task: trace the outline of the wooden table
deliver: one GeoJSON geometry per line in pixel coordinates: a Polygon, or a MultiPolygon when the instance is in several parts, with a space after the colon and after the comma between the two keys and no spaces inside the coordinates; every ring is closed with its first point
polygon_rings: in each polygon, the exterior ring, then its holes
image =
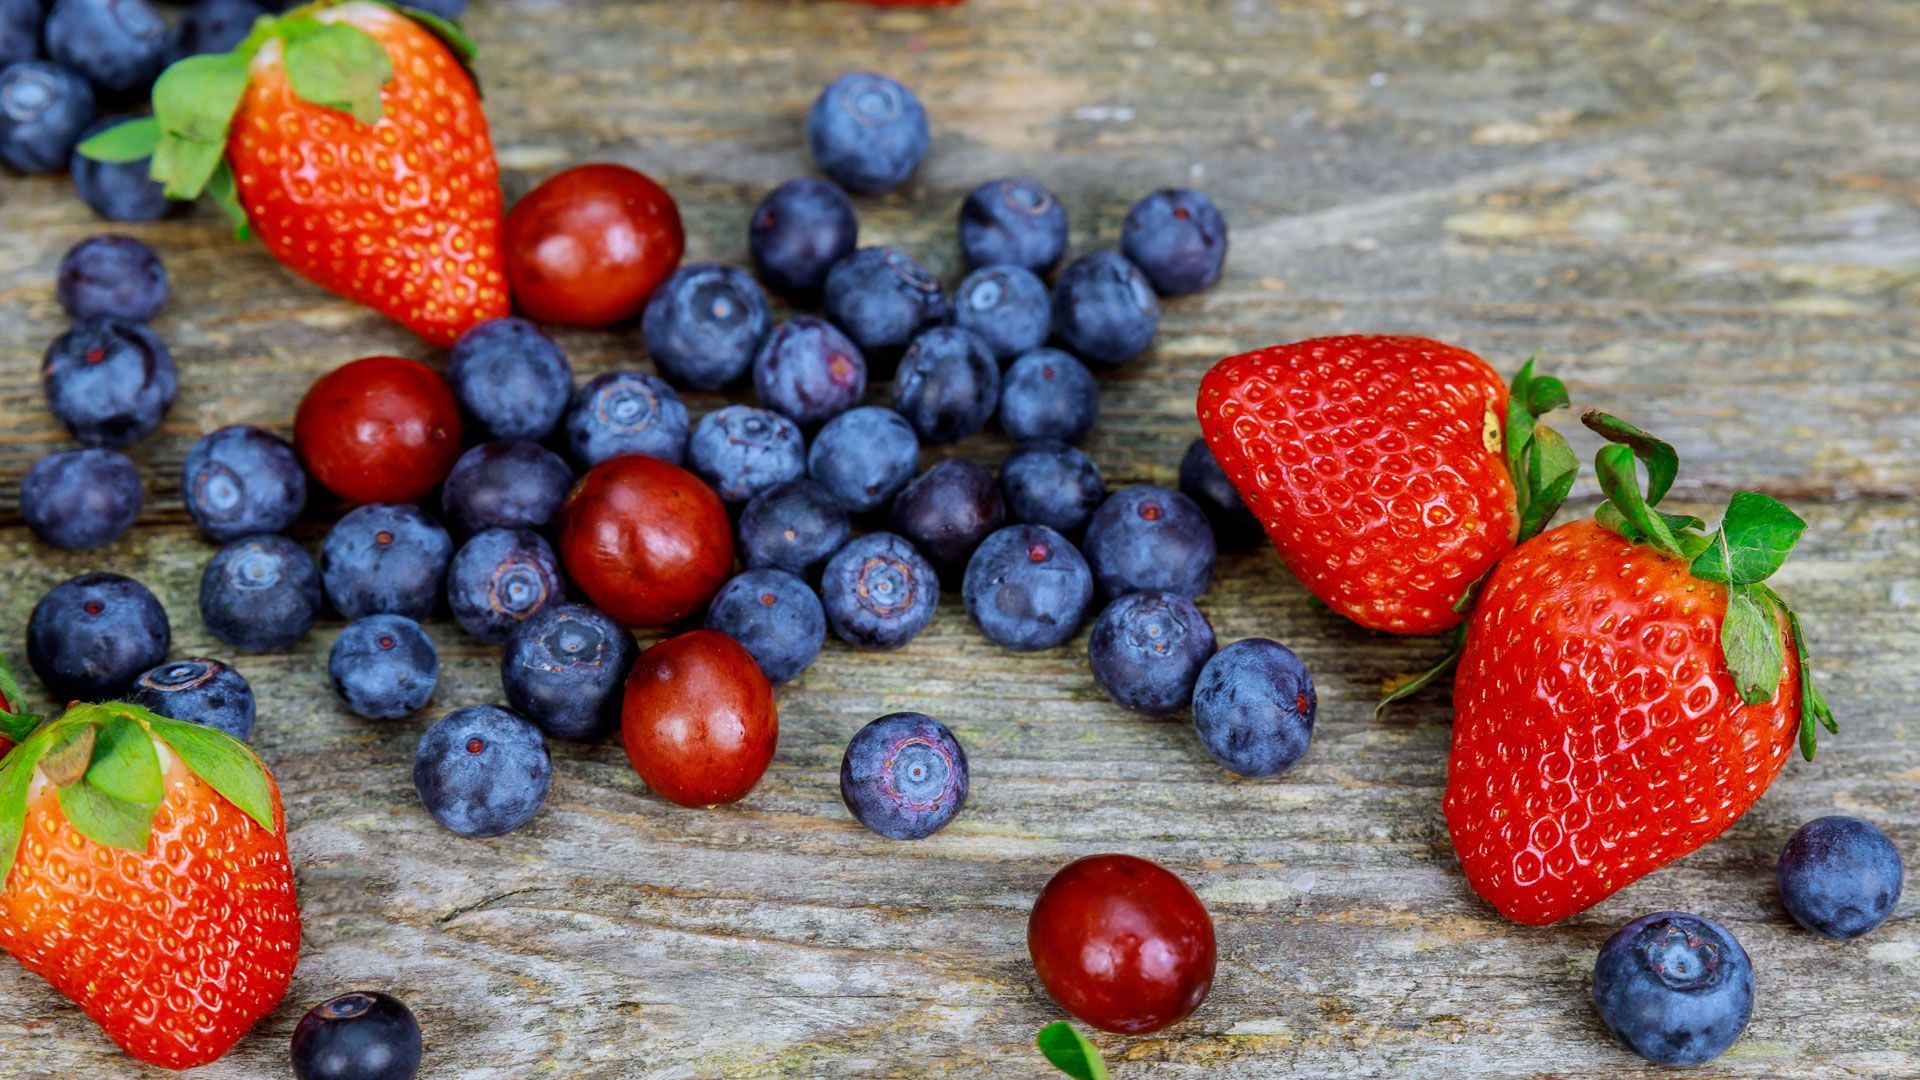
{"type": "MultiPolygon", "coordinates": [[[[859,656],[836,643],[780,699],[783,738],[774,768],[748,801],[724,811],[686,812],[642,791],[618,746],[556,746],[553,798],[531,827],[490,842],[456,839],[421,812],[408,778],[418,733],[447,708],[498,698],[496,652],[437,622],[444,684],[427,715],[390,725],[356,721],[334,704],[323,672],[336,621],[291,653],[236,658],[261,697],[257,744],[284,787],[305,922],[304,953],[288,1002],[206,1076],[285,1076],[288,1034],[306,1006],[347,988],[384,987],[408,1001],[426,1027],[427,1077],[1042,1077],[1032,1033],[1061,1015],[1035,983],[1023,944],[1026,912],[1046,877],[1075,855],[1118,849],[1161,860],[1191,881],[1215,914],[1222,957],[1214,993],[1193,1019],[1155,1037],[1098,1039],[1121,1078],[1662,1076],[1609,1041],[1586,998],[1594,950],[1619,923],[1655,908],[1699,911],[1734,929],[1757,963],[1758,1000],[1748,1034],[1704,1075],[1920,1076],[1920,928],[1904,913],[1861,943],[1832,945],[1791,925],[1773,887],[1775,853],[1798,823],[1827,811],[1867,815],[1920,857],[1920,133],[1920,4],[1352,0],[977,0],[958,10],[881,12],[837,3],[478,0],[471,20],[510,196],[563,165],[594,158],[633,163],[669,184],[689,221],[689,257],[742,263],[748,209],[775,182],[808,171],[802,116],[819,84],[850,68],[889,70],[918,89],[934,121],[933,153],[906,192],[861,202],[864,241],[901,243],[955,281],[954,208],[971,184],[1017,170],[1045,178],[1071,207],[1076,251],[1112,245],[1129,201],[1155,186],[1190,182],[1211,191],[1235,229],[1228,277],[1210,293],[1169,303],[1156,351],[1103,384],[1103,418],[1088,448],[1114,484],[1170,481],[1189,438],[1197,376],[1228,352],[1317,334],[1371,329],[1433,335],[1477,350],[1507,372],[1535,353],[1586,403],[1617,411],[1674,440],[1686,458],[1677,498],[1714,506],[1745,485],[1790,499],[1813,525],[1780,581],[1802,606],[1842,729],[1720,840],[1582,915],[1545,930],[1506,924],[1466,888],[1441,820],[1449,705],[1438,691],[1376,723],[1368,710],[1384,679],[1425,667],[1440,646],[1367,633],[1312,607],[1269,552],[1226,559],[1204,606],[1224,640],[1268,634],[1307,657],[1322,695],[1316,741],[1302,765],[1279,780],[1241,781],[1210,764],[1185,722],[1144,720],[1109,704],[1086,674],[1083,645],[1018,656],[988,646],[949,595],[934,626],[901,653],[859,656]],[[975,763],[972,801],[950,829],[922,843],[887,842],[856,826],[837,798],[836,766],[847,737],[873,715],[919,709],[951,722],[975,763]]],[[[59,555],[33,542],[15,514],[18,480],[32,460],[65,444],[36,385],[37,357],[62,324],[51,275],[66,246],[101,229],[58,178],[0,181],[0,524],[3,648],[18,667],[28,610],[54,581],[96,567],[137,575],[173,613],[176,654],[226,655],[196,618],[195,583],[211,551],[181,510],[177,469],[194,437],[233,421],[284,430],[309,380],[343,361],[380,351],[440,359],[393,325],[321,294],[226,235],[213,213],[132,229],[164,253],[176,290],[157,327],[178,355],[183,389],[163,430],[132,451],[148,472],[148,505],[135,532],[108,550],[59,555]]],[[[0,964],[0,1073],[33,1077],[142,1076],[78,1011],[12,964],[0,964]]],[[[564,333],[581,375],[644,361],[636,333],[564,333]]],[[[1007,445],[983,436],[953,452],[996,463],[1007,445]]],[[[297,535],[316,544],[332,509],[318,506],[297,535]]]]}

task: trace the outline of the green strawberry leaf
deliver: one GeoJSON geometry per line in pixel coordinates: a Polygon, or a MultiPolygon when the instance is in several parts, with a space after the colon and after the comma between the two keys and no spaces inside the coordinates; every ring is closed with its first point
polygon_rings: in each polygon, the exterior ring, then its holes
{"type": "Polygon", "coordinates": [[[205,189],[224,156],[224,143],[195,141],[168,134],[163,136],[153,156],[150,171],[151,178],[161,183],[166,198],[186,201],[194,199],[205,189]]]}
{"type": "Polygon", "coordinates": [[[14,713],[20,711],[25,702],[25,698],[18,681],[4,655],[0,655],[0,700],[0,713],[14,713]]]}
{"type": "Polygon", "coordinates": [[[100,730],[99,724],[89,721],[61,724],[54,733],[39,762],[42,770],[50,782],[61,787],[70,786],[80,781],[86,774],[100,730]]]}
{"type": "Polygon", "coordinates": [[[114,798],[137,804],[157,805],[164,793],[160,763],[149,732],[128,714],[113,715],[101,728],[93,749],[92,760],[85,776],[86,783],[114,798]]]}
{"type": "Polygon", "coordinates": [[[236,53],[198,55],[186,58],[168,67],[155,82],[152,97],[154,118],[164,132],[191,141],[224,145],[231,122],[249,81],[248,61],[236,53]]]}
{"type": "Polygon", "coordinates": [[[1096,1047],[1067,1022],[1059,1021],[1040,1029],[1036,1038],[1037,1047],[1051,1064],[1076,1080],[1110,1080],[1110,1075],[1096,1047]]]}
{"type": "Polygon", "coordinates": [[[1736,584],[1729,587],[1726,613],[1721,627],[1722,651],[1729,671],[1743,700],[1750,705],[1766,703],[1774,697],[1783,674],[1784,657],[1779,626],[1770,603],[1751,585],[1736,584]]]}
{"type": "Polygon", "coordinates": [[[1628,522],[1634,526],[1645,540],[1657,549],[1670,556],[1678,555],[1679,545],[1667,523],[1642,499],[1634,451],[1625,445],[1615,444],[1603,447],[1596,456],[1595,466],[1599,483],[1611,506],[1628,522]]]}
{"type": "Polygon", "coordinates": [[[1530,496],[1523,512],[1519,535],[1523,540],[1536,535],[1545,528],[1570,493],[1578,472],[1578,459],[1564,438],[1551,428],[1540,426],[1535,429],[1532,450],[1528,461],[1527,480],[1530,496]]]}
{"type": "Polygon", "coordinates": [[[61,810],[79,832],[98,843],[130,851],[145,851],[149,840],[152,816],[158,803],[139,803],[114,797],[88,781],[59,787],[58,794],[61,810]]]}
{"type": "Polygon", "coordinates": [[[223,159],[216,168],[208,184],[206,192],[216,205],[225,212],[234,226],[236,239],[249,240],[252,236],[249,218],[239,199],[235,178],[230,164],[223,159]]]}
{"type": "Polygon", "coordinates": [[[1806,529],[1806,522],[1785,505],[1761,493],[1744,491],[1734,494],[1722,519],[1721,530],[1726,537],[1731,578],[1735,583],[1748,584],[1764,581],[1779,569],[1806,529]]]}
{"type": "Polygon", "coordinates": [[[346,23],[331,23],[292,41],[286,46],[285,69],[295,95],[311,103],[349,113],[363,124],[374,125],[382,116],[382,90],[394,75],[391,59],[382,45],[366,32],[346,23]]]}
{"type": "Polygon", "coordinates": [[[270,832],[274,831],[271,790],[264,766],[246,746],[223,732],[187,722],[168,719],[136,707],[115,705],[144,721],[152,732],[174,751],[192,771],[224,797],[270,832]]]}
{"type": "Polygon", "coordinates": [[[77,148],[82,155],[92,160],[110,163],[129,163],[148,159],[153,155],[162,135],[162,129],[157,117],[145,116],[123,122],[96,134],[81,142],[77,148]]]}
{"type": "Polygon", "coordinates": [[[26,805],[40,751],[45,747],[45,740],[32,740],[11,751],[0,764],[0,889],[3,889],[12,869],[23,834],[26,805]]]}
{"type": "Polygon", "coordinates": [[[1800,668],[1800,701],[1802,712],[1799,740],[1802,756],[1809,761],[1814,759],[1817,748],[1817,728],[1824,727],[1829,733],[1838,734],[1839,727],[1831,708],[1818,689],[1815,681],[1813,664],[1805,634],[1797,612],[1768,585],[1754,585],[1755,590],[1767,598],[1786,618],[1800,668]]]}
{"type": "Polygon", "coordinates": [[[1648,506],[1657,505],[1670,489],[1678,471],[1678,455],[1673,446],[1616,417],[1597,411],[1590,411],[1582,415],[1582,423],[1613,443],[1629,447],[1647,469],[1648,479],[1644,501],[1648,506]]]}

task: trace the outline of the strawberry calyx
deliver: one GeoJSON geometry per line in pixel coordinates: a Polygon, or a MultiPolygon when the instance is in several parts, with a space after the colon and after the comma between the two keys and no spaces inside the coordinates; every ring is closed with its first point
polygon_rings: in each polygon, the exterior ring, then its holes
{"type": "Polygon", "coordinates": [[[16,744],[25,739],[39,724],[42,718],[34,714],[18,712],[24,702],[23,692],[10,666],[4,657],[0,655],[0,737],[16,744]]]}
{"type": "Polygon", "coordinates": [[[1036,1035],[1036,1044],[1051,1065],[1077,1080],[1110,1080],[1110,1074],[1097,1048],[1067,1021],[1057,1021],[1041,1029],[1036,1035]]]}
{"type": "Polygon", "coordinates": [[[1743,701],[1753,706],[1773,699],[1784,673],[1785,659],[1778,623],[1784,618],[1800,665],[1801,723],[1798,743],[1806,760],[1814,757],[1819,726],[1837,734],[1837,720],[1815,684],[1806,638],[1795,610],[1766,582],[1782,565],[1806,529],[1806,522],[1785,505],[1761,492],[1735,492],[1714,531],[1700,517],[1667,513],[1656,508],[1678,474],[1678,454],[1671,445],[1610,414],[1590,410],[1582,418],[1583,424],[1610,441],[1595,456],[1596,475],[1606,498],[1594,515],[1602,526],[1635,543],[1644,544],[1670,558],[1686,560],[1692,577],[1727,586],[1727,605],[1720,629],[1723,658],[1743,701]],[[1640,468],[1647,470],[1643,489],[1640,468]]]}

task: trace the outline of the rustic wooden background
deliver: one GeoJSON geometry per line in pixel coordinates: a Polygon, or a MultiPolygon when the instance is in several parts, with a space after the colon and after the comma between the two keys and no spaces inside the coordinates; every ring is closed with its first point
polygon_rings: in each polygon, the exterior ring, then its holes
{"type": "MultiPolygon", "coordinates": [[[[1259,0],[977,0],[958,10],[887,12],[828,2],[477,0],[471,19],[509,194],[582,159],[623,160],[666,181],[687,215],[691,257],[743,262],[748,209],[773,183],[808,170],[801,123],[816,87],[848,68],[888,70],[918,88],[936,129],[931,157],[905,192],[862,202],[863,240],[900,242],[957,280],[954,209],[968,186],[1016,170],[1045,178],[1071,207],[1077,252],[1112,244],[1129,201],[1154,186],[1190,182],[1211,191],[1235,229],[1228,277],[1211,293],[1170,303],[1156,351],[1106,383],[1092,452],[1113,483],[1172,482],[1200,372],[1230,351],[1334,331],[1430,334],[1477,350],[1507,372],[1536,352],[1584,402],[1617,411],[1676,441],[1688,459],[1677,497],[1710,504],[1747,485],[1791,499],[1813,525],[1781,583],[1801,603],[1843,731],[1715,844],[1550,930],[1506,924],[1464,886],[1440,817],[1449,707],[1438,692],[1375,724],[1367,711],[1383,679],[1426,666],[1439,646],[1365,633],[1311,606],[1269,553],[1228,558],[1204,606],[1224,640],[1259,634],[1289,642],[1313,665],[1323,702],[1313,750],[1287,777],[1242,782],[1210,764],[1185,723],[1135,718],[1106,702],[1085,671],[1083,643],[1024,657],[989,647],[949,596],[931,630],[897,655],[857,655],[836,643],[780,700],[783,733],[775,767],[747,802],[723,811],[687,812],[642,791],[617,745],[557,746],[553,800],[531,827],[495,841],[458,840],[420,810],[408,779],[417,734],[445,709],[497,698],[496,653],[436,623],[446,678],[429,712],[399,724],[359,722],[335,706],[323,673],[334,622],[289,654],[236,658],[261,697],[257,743],[284,789],[307,934],[290,999],[207,1077],[284,1076],[289,1032],[306,1007],[343,989],[379,986],[407,999],[425,1026],[428,1077],[1039,1077],[1032,1032],[1060,1015],[1033,980],[1023,941],[1030,900],[1054,869],[1076,855],[1118,849],[1158,859],[1193,882],[1215,915],[1222,956],[1213,995],[1191,1020],[1151,1038],[1099,1038],[1121,1079],[1371,1076],[1663,1077],[1611,1043],[1586,1001],[1593,951],[1625,919],[1663,907],[1701,912],[1732,927],[1756,961],[1758,997],[1749,1033],[1703,1076],[1920,1076],[1920,889],[1868,940],[1832,945],[1792,926],[1774,895],[1774,855],[1798,823],[1833,810],[1867,815],[1920,856],[1920,180],[1920,5],[1886,2],[1259,0]],[[869,835],[839,805],[835,769],[846,738],[871,716],[910,707],[945,718],[967,744],[975,772],[970,806],[944,834],[912,845],[869,835]]],[[[212,213],[135,229],[168,259],[176,295],[157,325],[180,359],[182,394],[161,433],[132,450],[148,471],[149,501],[136,532],[108,550],[60,556],[33,542],[16,515],[18,479],[35,458],[64,444],[36,385],[39,353],[62,326],[50,279],[65,247],[100,228],[59,179],[0,180],[0,626],[16,667],[29,608],[54,581],[96,567],[137,575],[169,605],[178,654],[226,655],[196,618],[195,582],[211,551],[181,510],[176,470],[192,438],[236,420],[284,431],[308,381],[345,360],[382,351],[440,359],[393,325],[320,294],[228,236],[212,213]]],[[[81,1014],[12,964],[0,964],[0,1073],[41,1078],[142,1075],[81,1014]]],[[[581,374],[644,362],[633,331],[564,334],[581,374]]],[[[996,463],[1007,446],[983,436],[954,452],[996,463]]],[[[317,545],[328,514],[320,507],[299,533],[317,545]]]]}

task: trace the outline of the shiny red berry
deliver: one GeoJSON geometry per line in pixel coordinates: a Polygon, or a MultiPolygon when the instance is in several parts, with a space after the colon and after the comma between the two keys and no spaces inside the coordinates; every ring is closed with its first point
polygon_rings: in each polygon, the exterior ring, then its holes
{"type": "Polygon", "coordinates": [[[503,239],[507,271],[514,297],[521,310],[537,320],[578,325],[603,325],[637,317],[653,292],[680,262],[686,241],[676,203],[664,188],[637,170],[614,164],[587,164],[561,172],[541,183],[516,203],[506,218],[503,239]]]}
{"type": "Polygon", "coordinates": [[[662,641],[642,653],[629,674],[623,701],[622,730],[624,747],[636,772],[649,788],[670,801],[689,808],[736,802],[750,792],[772,761],[779,727],[771,686],[749,653],[732,637],[712,630],[697,630],[662,641]]]}
{"type": "Polygon", "coordinates": [[[332,493],[355,503],[405,503],[422,497],[444,480],[461,452],[461,422],[457,402],[448,384],[436,371],[417,361],[389,356],[374,356],[351,362],[317,379],[298,407],[294,427],[296,449],[311,475],[332,493]]]}
{"type": "Polygon", "coordinates": [[[678,466],[645,455],[612,458],[594,467],[577,483],[560,512],[559,552],[567,573],[598,608],[624,623],[640,626],[665,626],[704,608],[731,573],[734,553],[730,524],[723,502],[702,480],[678,466]]]}

